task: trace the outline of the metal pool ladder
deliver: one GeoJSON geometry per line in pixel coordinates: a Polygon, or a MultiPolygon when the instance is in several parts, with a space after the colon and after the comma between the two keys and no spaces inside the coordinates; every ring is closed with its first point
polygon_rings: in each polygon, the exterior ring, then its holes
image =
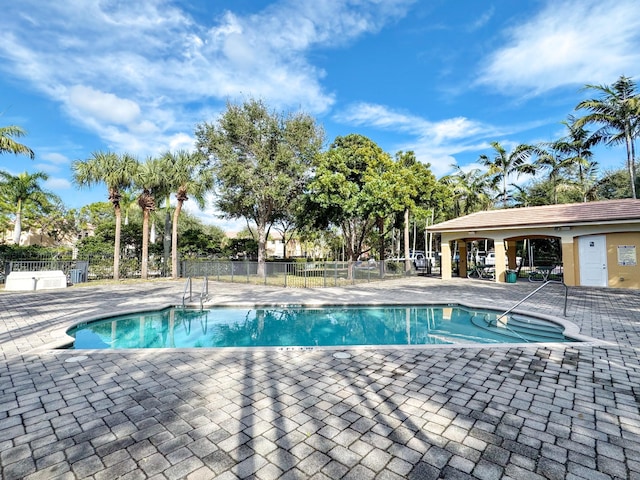
{"type": "MultiPolygon", "coordinates": [[[[187,296],[187,290],[188,292],[188,297],[190,302],[193,296],[192,287],[192,278],[187,276],[187,280],[184,289],[182,299],[182,307],[184,308],[186,303],[185,300],[187,296]]],[[[203,310],[203,305],[205,300],[208,299],[209,294],[208,289],[208,278],[206,275],[203,279],[203,283],[202,290],[199,297],[200,301],[200,309],[203,310]]]]}

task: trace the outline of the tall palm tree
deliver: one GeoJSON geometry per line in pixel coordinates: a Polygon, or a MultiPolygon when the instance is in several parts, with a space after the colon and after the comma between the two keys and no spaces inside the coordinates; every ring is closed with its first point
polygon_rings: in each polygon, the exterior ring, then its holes
{"type": "Polygon", "coordinates": [[[120,246],[121,232],[121,209],[122,191],[132,186],[132,180],[139,166],[138,161],[132,156],[128,154],[119,155],[109,152],[96,151],[86,160],[77,160],[72,163],[72,169],[74,173],[74,182],[80,187],[89,187],[103,182],[107,187],[109,200],[113,205],[116,221],[115,229],[113,275],[114,281],[119,279],[120,246]]]}
{"type": "Polygon", "coordinates": [[[161,197],[166,188],[170,172],[166,172],[166,165],[161,158],[148,158],[144,163],[140,164],[138,171],[134,178],[134,183],[141,191],[138,197],[138,202],[143,214],[142,250],[141,269],[141,278],[148,279],[148,264],[149,234],[150,218],[151,212],[156,209],[156,196],[161,197]]]}
{"type": "Polygon", "coordinates": [[[171,191],[168,187],[164,193],[161,207],[164,207],[164,212],[163,251],[163,276],[166,276],[169,270],[169,266],[171,254],[172,223],[171,222],[171,191]]]}
{"type": "Polygon", "coordinates": [[[576,110],[586,110],[590,112],[583,117],[576,120],[575,124],[580,127],[590,123],[600,124],[601,128],[596,132],[601,141],[609,145],[613,145],[624,142],[627,155],[627,169],[629,174],[632,198],[638,198],[635,185],[636,173],[634,139],[639,134],[640,122],[640,96],[636,90],[636,83],[629,77],[622,76],[612,85],[586,85],[584,89],[590,89],[599,93],[599,97],[582,101],[576,106],[576,110]]]}
{"type": "Polygon", "coordinates": [[[16,141],[13,137],[18,138],[26,135],[26,132],[21,128],[17,126],[8,126],[4,127],[0,127],[0,154],[5,153],[28,155],[33,160],[35,157],[35,153],[28,147],[16,141]]]}
{"type": "Polygon", "coordinates": [[[205,200],[205,194],[213,188],[213,177],[210,169],[203,168],[204,164],[202,156],[198,153],[191,153],[184,151],[179,151],[175,153],[167,152],[163,157],[170,172],[169,179],[171,188],[175,193],[177,202],[173,217],[171,246],[172,278],[178,278],[178,253],[177,249],[178,221],[184,202],[189,199],[188,195],[195,199],[200,208],[204,208],[205,200]]]}
{"type": "Polygon", "coordinates": [[[4,171],[0,171],[0,185],[3,196],[6,202],[14,206],[15,221],[14,225],[13,240],[16,245],[20,245],[20,239],[22,231],[22,215],[24,207],[29,204],[32,204],[39,207],[44,207],[50,200],[58,198],[54,194],[46,191],[41,188],[39,181],[48,179],[48,175],[43,172],[38,172],[31,174],[25,172],[14,176],[9,173],[4,171]]]}
{"type": "Polygon", "coordinates": [[[482,155],[478,158],[482,164],[488,168],[488,175],[490,176],[492,185],[495,189],[500,183],[502,187],[499,194],[502,198],[503,208],[507,207],[508,197],[508,179],[510,175],[531,174],[535,174],[535,167],[528,163],[529,159],[536,150],[535,147],[528,145],[519,145],[514,150],[509,153],[503,148],[499,142],[495,141],[490,143],[496,154],[491,160],[487,155],[482,155]]]}

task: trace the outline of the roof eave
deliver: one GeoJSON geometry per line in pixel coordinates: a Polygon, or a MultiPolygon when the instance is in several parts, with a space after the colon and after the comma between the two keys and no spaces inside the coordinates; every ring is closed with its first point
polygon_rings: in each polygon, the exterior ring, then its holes
{"type": "Polygon", "coordinates": [[[445,228],[429,227],[430,231],[439,233],[450,232],[470,232],[504,230],[524,230],[536,228],[547,228],[588,226],[599,225],[617,225],[640,224],[640,218],[633,219],[613,220],[600,220],[571,222],[535,223],[524,225],[494,225],[489,227],[483,226],[446,227],[445,228]]]}

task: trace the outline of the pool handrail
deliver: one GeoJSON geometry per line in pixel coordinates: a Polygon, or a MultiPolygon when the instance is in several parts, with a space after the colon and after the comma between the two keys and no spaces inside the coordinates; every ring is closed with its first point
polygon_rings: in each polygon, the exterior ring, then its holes
{"type": "MultiPolygon", "coordinates": [[[[208,283],[208,276],[203,277],[203,283],[202,290],[199,297],[200,303],[200,309],[203,310],[204,306],[204,301],[208,299],[209,294],[208,283]]],[[[192,299],[192,278],[190,275],[187,279],[184,289],[182,299],[182,307],[185,308],[186,304],[185,299],[187,295],[187,289],[189,293],[189,301],[193,300],[192,299]]]]}
{"type": "MultiPolygon", "coordinates": [[[[488,327],[483,327],[479,326],[481,328],[486,328],[495,326],[497,329],[498,320],[502,319],[505,315],[496,316],[495,323],[493,326],[494,321],[488,319],[486,313],[484,320],[488,327]]],[[[503,327],[514,335],[518,337],[526,343],[530,343],[531,341],[523,336],[522,335],[505,324],[503,327]]],[[[478,326],[473,321],[473,316],[471,322],[478,326]]]]}
{"type": "Polygon", "coordinates": [[[187,293],[187,289],[189,289],[189,301],[191,301],[192,295],[192,284],[191,277],[190,275],[187,279],[184,289],[182,299],[182,306],[184,309],[185,305],[185,298],[187,293]]]}
{"type": "Polygon", "coordinates": [[[565,287],[564,311],[563,313],[566,318],[567,314],[568,289],[568,287],[563,281],[561,282],[548,280],[526,296],[510,308],[496,318],[499,319],[509,314],[519,306],[535,294],[549,284],[552,283],[558,284],[559,283],[565,287]]]}
{"type": "Polygon", "coordinates": [[[208,294],[209,296],[208,289],[208,276],[205,275],[203,279],[203,284],[202,291],[200,295],[200,310],[202,311],[204,308],[204,301],[208,299],[208,294]]]}

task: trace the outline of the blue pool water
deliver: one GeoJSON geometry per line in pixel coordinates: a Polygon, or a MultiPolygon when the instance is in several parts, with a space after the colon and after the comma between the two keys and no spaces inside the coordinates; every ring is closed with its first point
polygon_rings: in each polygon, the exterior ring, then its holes
{"type": "Polygon", "coordinates": [[[188,348],[199,347],[298,347],[382,345],[412,345],[482,343],[569,342],[575,341],[563,335],[563,326],[536,318],[514,315],[500,318],[500,312],[485,310],[473,310],[456,305],[414,306],[367,307],[349,306],[314,308],[292,307],[266,308],[215,308],[203,311],[177,308],[119,316],[78,325],[69,330],[68,334],[75,338],[72,349],[188,348]]]}

